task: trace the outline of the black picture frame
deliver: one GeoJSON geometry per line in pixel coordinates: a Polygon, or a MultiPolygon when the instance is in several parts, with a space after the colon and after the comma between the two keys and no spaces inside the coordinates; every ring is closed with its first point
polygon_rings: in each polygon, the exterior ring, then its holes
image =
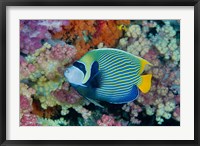
{"type": "Polygon", "coordinates": [[[86,145],[116,145],[120,146],[124,145],[141,146],[159,145],[164,146],[170,145],[183,146],[193,146],[200,145],[200,137],[199,133],[200,129],[199,119],[200,109],[199,91],[198,86],[199,88],[199,68],[200,60],[199,58],[200,54],[198,49],[200,49],[200,4],[200,0],[108,0],[48,0],[0,0],[0,11],[1,9],[0,16],[0,46],[1,44],[0,51],[0,86],[1,84],[0,91],[0,144],[3,146],[17,146],[26,145],[30,146],[35,145],[43,145],[41,146],[50,145],[71,145],[76,146],[81,145],[79,146],[86,145]],[[63,141],[55,140],[50,141],[46,140],[7,140],[6,137],[6,24],[6,6],[194,6],[194,30],[195,28],[194,35],[194,42],[195,46],[194,51],[194,69],[195,67],[194,75],[195,79],[194,84],[195,89],[194,90],[195,95],[194,98],[194,118],[195,116],[194,123],[194,140],[121,140],[117,141],[111,140],[61,140],[63,141]]]}

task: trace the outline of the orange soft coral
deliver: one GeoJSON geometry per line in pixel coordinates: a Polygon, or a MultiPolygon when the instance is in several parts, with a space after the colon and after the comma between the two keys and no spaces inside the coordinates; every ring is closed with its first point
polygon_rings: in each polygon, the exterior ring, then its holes
{"type": "Polygon", "coordinates": [[[83,37],[83,32],[84,30],[86,34],[93,35],[95,33],[95,29],[94,25],[95,21],[91,20],[71,20],[70,23],[71,24],[64,27],[67,31],[67,37],[71,40],[76,39],[78,37],[83,37]]]}
{"type": "Polygon", "coordinates": [[[116,23],[117,25],[121,25],[121,24],[125,25],[129,25],[130,24],[130,20],[117,20],[116,23]]]}
{"type": "Polygon", "coordinates": [[[62,32],[60,32],[53,34],[53,37],[57,39],[62,39],[72,43],[76,48],[78,50],[76,55],[76,59],[78,59],[83,56],[86,52],[92,49],[97,48],[98,44],[102,42],[105,46],[110,47],[116,47],[118,39],[122,36],[123,32],[123,30],[118,29],[118,26],[123,24],[124,25],[129,25],[131,21],[127,20],[70,20],[69,25],[65,26],[63,26],[62,32]]]}
{"type": "Polygon", "coordinates": [[[94,46],[96,46],[101,42],[102,42],[108,47],[115,47],[118,40],[122,35],[122,30],[118,29],[118,27],[117,26],[122,24],[126,25],[130,24],[130,21],[126,20],[127,21],[123,20],[106,20],[108,21],[99,20],[98,22],[97,20],[96,32],[93,37],[92,41],[94,46]]]}
{"type": "Polygon", "coordinates": [[[89,43],[85,42],[83,38],[79,38],[81,39],[77,39],[75,42],[75,46],[77,50],[76,59],[79,59],[80,58],[86,53],[90,50],[91,46],[89,43]]]}

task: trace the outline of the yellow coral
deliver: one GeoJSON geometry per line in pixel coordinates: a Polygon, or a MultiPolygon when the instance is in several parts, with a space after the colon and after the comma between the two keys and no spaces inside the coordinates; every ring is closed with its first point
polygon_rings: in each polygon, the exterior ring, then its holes
{"type": "Polygon", "coordinates": [[[23,83],[20,83],[20,94],[26,96],[28,98],[32,97],[30,96],[34,94],[35,94],[35,90],[33,88],[27,87],[29,86],[23,83]]]}

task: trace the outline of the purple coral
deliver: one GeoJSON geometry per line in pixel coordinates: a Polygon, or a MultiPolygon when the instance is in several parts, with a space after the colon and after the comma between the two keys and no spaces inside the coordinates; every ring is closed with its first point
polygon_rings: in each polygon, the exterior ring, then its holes
{"type": "Polygon", "coordinates": [[[20,22],[20,50],[25,54],[31,54],[35,52],[35,50],[41,47],[42,47],[42,39],[49,39],[50,37],[50,33],[48,31],[47,27],[39,25],[38,24],[39,21],[33,21],[23,20],[21,21],[20,22]]]}
{"type": "Polygon", "coordinates": [[[45,20],[43,21],[39,21],[38,24],[39,25],[47,27],[48,29],[49,30],[55,33],[58,32],[62,31],[62,26],[64,26],[69,25],[69,21],[67,20],[45,20]]]}
{"type": "Polygon", "coordinates": [[[33,54],[35,51],[37,49],[41,47],[42,47],[42,41],[46,40],[51,39],[51,31],[53,32],[57,32],[62,30],[62,26],[67,25],[68,25],[68,21],[44,20],[21,20],[20,23],[20,50],[25,54],[33,54]]]}

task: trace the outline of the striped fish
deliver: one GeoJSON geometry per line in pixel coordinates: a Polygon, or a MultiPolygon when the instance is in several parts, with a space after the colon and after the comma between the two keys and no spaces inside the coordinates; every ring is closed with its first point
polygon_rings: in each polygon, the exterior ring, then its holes
{"type": "Polygon", "coordinates": [[[126,103],[135,100],[139,94],[139,90],[143,92],[143,93],[147,93],[150,89],[151,85],[151,80],[152,76],[151,74],[145,75],[141,75],[146,65],[151,65],[149,62],[139,57],[133,55],[127,52],[116,49],[107,48],[103,49],[99,49],[90,51],[83,56],[80,60],[74,62],[73,66],[67,68],[64,74],[66,78],[72,86],[76,89],[79,94],[88,99],[97,105],[96,101],[105,101],[110,103],[117,104],[126,103]]]}

